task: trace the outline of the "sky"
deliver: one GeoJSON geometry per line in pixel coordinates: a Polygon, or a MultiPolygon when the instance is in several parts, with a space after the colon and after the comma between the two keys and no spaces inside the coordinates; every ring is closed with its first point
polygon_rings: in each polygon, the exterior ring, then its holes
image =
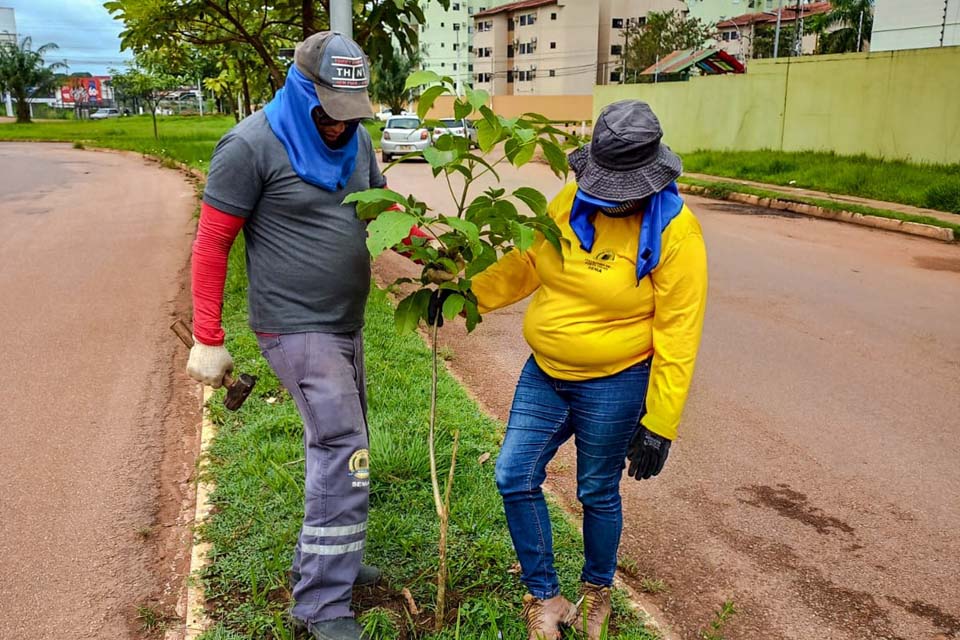
{"type": "Polygon", "coordinates": [[[107,75],[109,68],[121,68],[133,58],[129,51],[121,53],[119,34],[123,27],[122,22],[114,20],[102,4],[103,0],[0,0],[0,7],[14,7],[18,34],[22,37],[28,35],[32,37],[34,48],[49,42],[59,44],[59,49],[47,53],[46,63],[66,60],[70,73],[87,72],[97,75],[107,75]]]}

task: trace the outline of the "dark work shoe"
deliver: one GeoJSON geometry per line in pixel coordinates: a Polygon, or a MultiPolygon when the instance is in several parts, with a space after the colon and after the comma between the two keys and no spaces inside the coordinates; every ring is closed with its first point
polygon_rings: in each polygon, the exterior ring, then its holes
{"type": "Polygon", "coordinates": [[[354,618],[337,618],[335,619],[318,622],[310,623],[308,627],[311,637],[316,640],[369,640],[369,636],[363,633],[361,628],[354,618]]]}
{"type": "Polygon", "coordinates": [[[378,568],[371,565],[361,564],[358,575],[354,583],[354,586],[363,587],[373,586],[379,583],[383,574],[378,568]]]}
{"type": "MultiPolygon", "coordinates": [[[[361,564],[354,586],[364,587],[373,586],[379,583],[382,577],[382,572],[377,568],[371,565],[361,564]]],[[[289,580],[289,590],[292,593],[295,586],[300,579],[300,574],[292,571],[288,572],[289,580]]]]}

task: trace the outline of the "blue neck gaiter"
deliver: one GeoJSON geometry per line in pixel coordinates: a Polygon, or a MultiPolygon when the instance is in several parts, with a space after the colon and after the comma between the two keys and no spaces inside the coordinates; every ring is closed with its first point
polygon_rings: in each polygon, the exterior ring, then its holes
{"type": "MultiPolygon", "coordinates": [[[[675,182],[671,182],[667,187],[651,196],[643,213],[636,262],[638,283],[658,265],[661,253],[662,233],[673,219],[680,213],[684,204],[675,182]]],[[[589,252],[593,247],[595,236],[593,217],[600,209],[616,207],[622,203],[597,198],[578,189],[570,213],[570,226],[579,240],[582,249],[589,252]]]]}
{"type": "Polygon", "coordinates": [[[300,73],[293,64],[288,72],[285,85],[264,108],[265,114],[271,128],[286,150],[292,168],[303,181],[333,193],[344,188],[354,171],[358,149],[357,124],[353,123],[344,135],[348,140],[341,148],[331,149],[320,136],[312,117],[312,110],[321,105],[312,82],[300,73]]]}

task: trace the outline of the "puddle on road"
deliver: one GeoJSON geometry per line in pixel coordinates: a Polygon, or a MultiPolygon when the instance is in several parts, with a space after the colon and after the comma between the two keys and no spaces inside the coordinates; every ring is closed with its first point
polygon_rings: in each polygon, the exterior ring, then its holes
{"type": "Polygon", "coordinates": [[[913,259],[916,266],[924,269],[938,271],[944,271],[960,273],[960,258],[947,258],[932,256],[915,256],[913,259]]]}

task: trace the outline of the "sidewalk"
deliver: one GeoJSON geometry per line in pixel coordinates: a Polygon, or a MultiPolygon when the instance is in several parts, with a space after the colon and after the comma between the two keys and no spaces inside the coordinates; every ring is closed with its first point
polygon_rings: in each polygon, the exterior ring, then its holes
{"type": "Polygon", "coordinates": [[[853,196],[833,194],[819,191],[757,182],[746,180],[694,173],[683,173],[687,177],[707,181],[739,184],[780,193],[791,196],[800,196],[828,200],[840,203],[856,204],[877,209],[883,209],[908,214],[936,218],[949,223],[960,225],[960,214],[956,214],[935,210],[853,196]]]}

